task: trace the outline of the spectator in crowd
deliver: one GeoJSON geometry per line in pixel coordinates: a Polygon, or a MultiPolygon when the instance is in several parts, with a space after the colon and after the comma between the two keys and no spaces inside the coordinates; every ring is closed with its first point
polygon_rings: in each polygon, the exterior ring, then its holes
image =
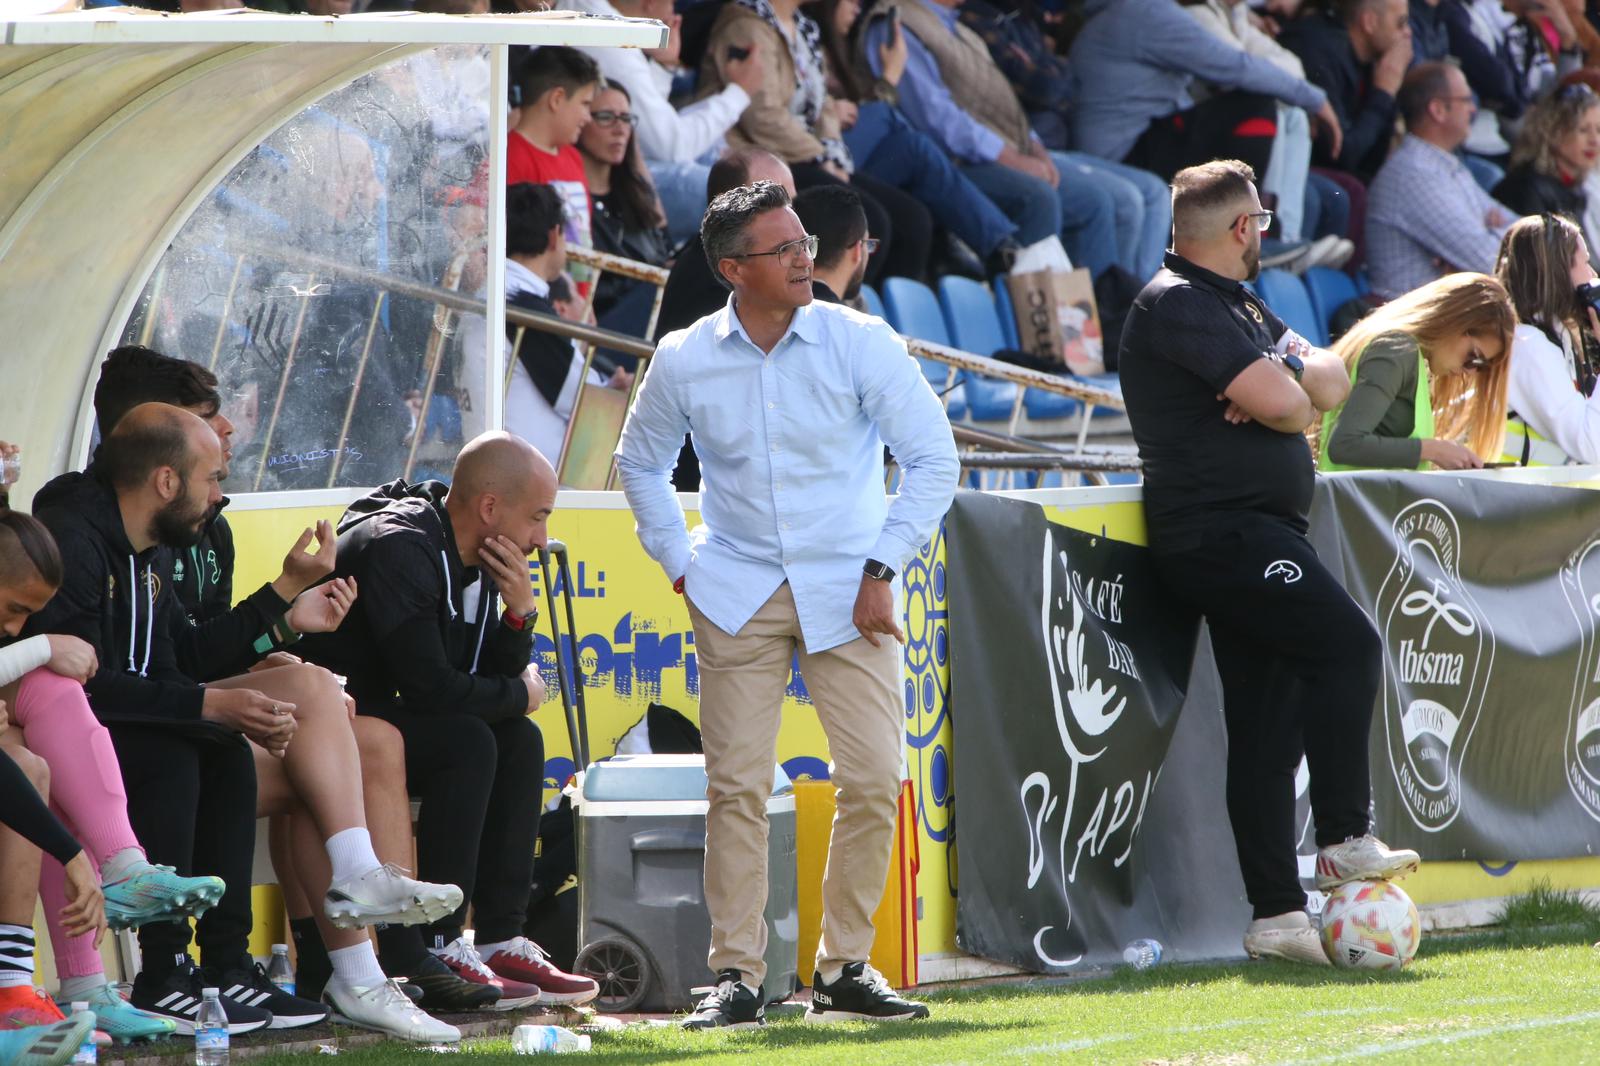
{"type": "Polygon", "coordinates": [[[301,643],[305,658],[345,675],[359,715],[380,716],[405,737],[407,781],[421,801],[417,832],[418,871],[460,885],[466,897],[460,909],[427,925],[428,943],[413,930],[386,928],[377,934],[384,966],[389,973],[425,973],[438,964],[487,992],[480,1005],[581,1004],[598,994],[596,982],[556,970],[538,946],[521,935],[532,881],[544,772],[543,736],[529,715],[544,700],[544,683],[531,662],[537,609],[527,556],[543,544],[557,489],[555,470],[531,445],[510,433],[482,433],[461,450],[448,485],[432,481],[411,485],[398,478],[350,506],[339,521],[337,576],[358,579],[365,592],[345,626],[301,643]],[[474,912],[475,939],[462,935],[468,904],[474,912]]]}
{"type": "Polygon", "coordinates": [[[711,919],[710,965],[717,983],[683,1025],[690,1030],[763,1025],[767,830],[765,809],[784,686],[797,653],[832,750],[837,798],[809,1020],[821,1023],[849,1020],[901,1021],[928,1017],[927,1006],[902,999],[867,962],[894,829],[902,743],[901,655],[892,581],[948,508],[959,474],[945,412],[898,337],[883,321],[813,300],[811,254],[815,248],[781,187],[762,181],[713,199],[701,228],[708,260],[735,294],[723,309],[664,340],[627,420],[617,451],[619,471],[645,549],[689,606],[701,665],[700,717],[709,779],[704,893],[711,919]],[[691,536],[669,479],[684,434],[692,425],[706,468],[702,526],[691,536]],[[884,494],[884,444],[904,472],[892,506],[884,494]]]}
{"type": "Polygon", "coordinates": [[[1370,182],[1388,154],[1396,113],[1396,97],[1412,58],[1408,0],[1341,0],[1325,10],[1312,12],[1289,24],[1279,36],[1279,42],[1301,58],[1308,81],[1324,90],[1343,134],[1342,142],[1322,142],[1314,159],[1320,164],[1350,172],[1364,182],[1370,182]]]}
{"type": "MultiPolygon", "coordinates": [[[[1527,99],[1536,100],[1552,90],[1559,78],[1581,67],[1584,61],[1583,49],[1573,15],[1569,11],[1567,0],[1503,0],[1501,14],[1510,20],[1502,32],[1503,45],[1510,57],[1514,72],[1527,99]]],[[[1576,21],[1584,21],[1580,11],[1576,21]]]]}
{"type": "Polygon", "coordinates": [[[252,1027],[269,1015],[279,1029],[325,1019],[327,1009],[279,991],[247,954],[250,875],[259,784],[264,803],[299,801],[311,812],[332,870],[326,910],[343,910],[358,924],[405,921],[413,897],[437,890],[399,875],[377,861],[362,811],[358,756],[342,694],[332,676],[295,663],[244,673],[273,649],[275,636],[336,627],[355,593],[341,582],[302,596],[264,633],[239,626],[190,626],[172,589],[170,551],[197,544],[221,499],[223,446],[203,420],[177,408],[148,402],[132,409],[106,439],[87,472],[55,478],[36,497],[39,518],[54,532],[67,565],[60,593],[27,623],[30,633],[62,633],[83,638],[94,648],[100,667],[87,686],[95,713],[111,732],[128,795],[130,821],[153,861],[222,878],[228,889],[198,925],[204,976],[188,961],[189,929],[185,923],[151,922],[139,930],[145,967],[134,984],[132,1004],[192,1031],[202,981],[226,990],[224,1006],[232,1022],[252,1027]]]}
{"type": "MultiPolygon", "coordinates": [[[[553,332],[507,324],[506,333],[511,349],[511,369],[505,404],[505,427],[559,462],[566,431],[583,376],[583,360],[572,341],[553,332]]],[[[564,204],[550,186],[526,183],[509,187],[506,196],[506,298],[509,306],[553,316],[558,313],[551,299],[552,283],[561,277],[567,257],[563,225],[564,204]]],[[[629,372],[612,367],[607,378],[591,368],[587,382],[626,390],[632,383],[629,372]]]]}
{"type": "MultiPolygon", "coordinates": [[[[458,1041],[460,1032],[420,1012],[381,972],[365,928],[336,928],[325,909],[315,907],[329,880],[315,820],[290,795],[258,793],[257,815],[272,815],[270,848],[297,949],[297,997],[317,1001],[325,996],[347,1019],[403,1039],[432,1043],[458,1041]]],[[[287,554],[280,575],[235,606],[232,587],[236,555],[224,497],[214,508],[198,542],[175,555],[170,581],[188,623],[207,638],[234,641],[272,632],[290,633],[299,597],[315,603],[316,594],[304,591],[329,576],[335,559],[333,529],[326,521],[317,524],[318,553],[306,554],[314,530],[306,529],[287,554]]],[[[142,403],[167,403],[204,419],[222,445],[224,481],[230,472],[234,426],[225,415],[216,377],[202,366],[134,345],[114,349],[102,365],[94,396],[96,420],[104,440],[127,413],[142,403]]],[[[409,802],[405,786],[403,742],[397,730],[380,721],[355,719],[350,724],[360,762],[362,801],[375,853],[397,866],[409,864],[411,849],[409,802]]],[[[461,891],[453,886],[426,886],[412,901],[422,912],[415,920],[449,912],[460,904],[461,891]]],[[[268,665],[293,664],[294,657],[275,651],[262,661],[268,665]]]]}
{"type": "Polygon", "coordinates": [[[1506,388],[1515,315],[1505,290],[1492,276],[1459,272],[1437,279],[1382,305],[1341,336],[1334,349],[1349,368],[1353,384],[1345,405],[1325,415],[1321,434],[1324,469],[1367,468],[1417,468],[1426,462],[1439,470],[1471,469],[1498,458],[1506,419],[1506,388]]]}
{"type": "Polygon", "coordinates": [[[907,54],[899,101],[907,117],[961,163],[962,172],[1018,225],[1018,241],[1026,246],[1059,235],[1076,265],[1087,267],[1095,277],[1114,264],[1141,278],[1156,266],[1170,230],[1170,201],[1164,184],[1153,175],[1078,153],[1050,152],[1034,133],[1021,104],[981,37],[958,21],[959,0],[906,0],[898,6],[899,30],[889,15],[875,10],[862,37],[867,61],[877,76],[884,76],[892,32],[906,34],[907,54]]]}
{"type": "Polygon", "coordinates": [[[859,296],[865,273],[867,260],[876,248],[876,242],[868,234],[866,216],[854,191],[842,186],[818,186],[804,191],[793,201],[793,208],[806,232],[817,239],[818,247],[813,257],[812,282],[814,297],[822,302],[852,304],[859,296]]]}
{"type": "Polygon", "coordinates": [[[858,188],[873,228],[883,242],[883,253],[868,271],[873,279],[889,274],[915,278],[926,277],[932,251],[932,220],[928,208],[907,192],[862,170],[843,140],[844,129],[857,121],[856,105],[829,96],[827,64],[818,25],[799,11],[799,0],[730,0],[714,21],[700,73],[700,91],[707,94],[720,88],[720,62],[757,44],[768,61],[763,85],[730,136],[730,144],[766,149],[788,162],[798,188],[829,182],[847,182],[858,188]]]}
{"type": "MultiPolygon", "coordinates": [[[[1585,203],[1585,208],[1582,217],[1578,219],[1593,261],[1594,249],[1600,248],[1600,166],[1590,167],[1584,178],[1581,187],[1585,203]]],[[[1568,75],[1562,81],[1562,88],[1574,84],[1586,84],[1595,94],[1600,94],[1600,69],[1585,68],[1568,75]]]]}
{"type": "MultiPolygon", "coordinates": [[[[665,226],[665,215],[649,175],[640,161],[634,133],[640,117],[632,110],[630,92],[619,83],[608,83],[597,93],[591,106],[590,120],[580,135],[578,145],[593,206],[592,226],[595,249],[656,266],[668,266],[672,257],[672,244],[665,226]]],[[[608,273],[598,282],[593,305],[601,326],[636,336],[644,336],[656,290],[653,284],[608,273]]]]}
{"type": "Polygon", "coordinates": [[[1120,370],[1130,421],[1145,468],[1144,506],[1153,566],[1167,595],[1206,617],[1223,689],[1227,744],[1226,802],[1252,918],[1242,941],[1246,953],[1323,967],[1331,965],[1309,915],[1295,849],[1303,831],[1296,813],[1296,768],[1305,761],[1315,833],[1317,886],[1324,890],[1355,880],[1394,878],[1419,868],[1417,852],[1389,849],[1371,834],[1369,755],[1370,721],[1383,678],[1383,652],[1371,621],[1318,558],[1306,536],[1314,482],[1312,458],[1303,433],[1319,413],[1339,405],[1349,392],[1349,377],[1334,354],[1308,346],[1242,283],[1259,273],[1261,205],[1250,169],[1238,161],[1216,161],[1183,171],[1174,179],[1174,248],[1163,270],[1141,293],[1123,331],[1120,370]]]}
{"type": "Polygon", "coordinates": [[[823,0],[808,7],[819,28],[827,61],[828,91],[837,101],[856,107],[856,120],[844,130],[844,142],[863,171],[909,192],[925,204],[941,226],[967,244],[981,259],[985,275],[1006,273],[1015,257],[1017,226],[965,176],[936,142],[910,124],[898,106],[899,87],[905,68],[908,47],[903,32],[880,46],[882,77],[875,77],[859,48],[865,27],[859,24],[860,0],[823,0]]]}
{"type": "Polygon", "coordinates": [[[1578,296],[1575,290],[1594,284],[1596,277],[1582,232],[1570,219],[1550,214],[1518,220],[1506,233],[1495,272],[1508,293],[1517,316],[1507,393],[1508,415],[1503,459],[1523,466],[1600,463],[1600,405],[1595,386],[1600,367],[1600,322],[1592,300],[1578,296]]]}
{"type": "Polygon", "coordinates": [[[1066,56],[1059,54],[1055,37],[1048,35],[1041,18],[1041,7],[1032,0],[1000,0],[995,4],[980,0],[964,0],[960,8],[960,22],[981,37],[1015,91],[1042,143],[1053,152],[1071,148],[1068,118],[1077,91],[1066,56]]]}
{"type": "Polygon", "coordinates": [[[1086,152],[1150,170],[1168,179],[1182,168],[1220,156],[1241,159],[1259,173],[1267,168],[1276,132],[1277,100],[1306,110],[1329,146],[1337,150],[1341,132],[1323,90],[1271,63],[1206,32],[1169,0],[1092,0],[1085,6],[1090,18],[1073,42],[1070,57],[1080,88],[1073,121],[1075,141],[1086,152]],[[1188,89],[1197,77],[1223,90],[1196,105],[1188,89]]]}
{"type": "Polygon", "coordinates": [[[1492,269],[1502,234],[1517,215],[1485,192],[1456,154],[1469,132],[1475,107],[1461,70],[1449,63],[1422,63],[1409,73],[1400,90],[1399,105],[1409,131],[1371,183],[1366,230],[1372,291],[1389,300],[1452,271],[1486,272],[1492,269]]]}
{"type": "Polygon", "coordinates": [[[1519,215],[1535,215],[1546,212],[1566,215],[1575,220],[1583,220],[1588,207],[1583,185],[1600,160],[1600,96],[1587,84],[1578,80],[1539,100],[1524,116],[1511,156],[1511,165],[1502,181],[1491,191],[1494,198],[1519,215]]]}
{"type": "MultiPolygon", "coordinates": [[[[695,235],[706,204],[705,192],[709,161],[724,149],[726,134],[738,121],[763,83],[769,58],[758,45],[742,58],[719,55],[721,89],[678,110],[670,102],[672,75],[650,50],[612,47],[585,49],[596,61],[607,82],[628,86],[638,119],[636,139],[663,202],[675,244],[695,235]]],[[[604,16],[659,17],[658,0],[557,0],[555,7],[604,16]]],[[[675,56],[682,34],[674,28],[667,46],[675,56]]]]}
{"type": "MultiPolygon", "coordinates": [[[[595,60],[582,51],[564,46],[548,46],[534,49],[524,62],[517,78],[521,103],[517,125],[507,133],[506,184],[537,183],[553,185],[566,205],[567,243],[580,247],[593,247],[591,198],[582,157],[575,146],[589,119],[591,102],[599,89],[601,76],[595,60]]],[[[574,270],[575,281],[587,282],[588,271],[574,270]]]]}
{"type": "MultiPolygon", "coordinates": [[[[1349,220],[1345,192],[1327,178],[1310,173],[1312,139],[1309,117],[1304,109],[1279,101],[1276,105],[1276,133],[1262,180],[1261,197],[1273,205],[1279,244],[1291,247],[1301,244],[1303,237],[1322,237],[1314,251],[1308,243],[1304,254],[1282,265],[1289,270],[1302,270],[1314,265],[1338,268],[1347,261],[1355,247],[1342,236],[1349,220]],[[1327,229],[1318,230],[1326,215],[1327,229]]],[[[1252,22],[1250,8],[1241,0],[1182,0],[1186,11],[1213,36],[1256,57],[1267,60],[1291,76],[1303,79],[1304,71],[1299,59],[1252,22]]],[[[1205,86],[1193,85],[1190,91],[1197,95],[1205,86]]],[[[1263,242],[1264,258],[1268,246],[1263,242]]]]}
{"type": "MultiPolygon", "coordinates": [[[[48,995],[34,985],[35,955],[33,923],[39,896],[41,853],[47,853],[65,872],[67,905],[47,910],[47,918],[98,947],[107,926],[99,877],[88,854],[47,806],[51,785],[49,766],[17,740],[17,730],[9,729],[0,741],[0,1004],[0,1061],[26,1066],[66,1063],[85,1041],[104,1039],[95,1034],[96,1020],[92,1013],[76,1014],[70,1023],[48,995]],[[69,1047],[50,1052],[51,1041],[66,1037],[75,1042],[69,1047]]],[[[0,606],[0,631],[13,635],[27,612],[0,606]]],[[[0,648],[0,677],[9,669],[5,650],[0,648]]]]}

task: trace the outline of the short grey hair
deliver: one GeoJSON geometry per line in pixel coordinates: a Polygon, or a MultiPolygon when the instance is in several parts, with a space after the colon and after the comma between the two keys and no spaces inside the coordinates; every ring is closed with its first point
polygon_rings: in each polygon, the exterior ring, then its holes
{"type": "Polygon", "coordinates": [[[724,286],[731,289],[733,285],[720,273],[720,260],[745,254],[749,247],[746,231],[755,218],[769,211],[791,206],[790,196],[782,186],[770,181],[758,181],[731,189],[717,196],[709,205],[703,218],[700,232],[704,253],[713,274],[724,286]]]}

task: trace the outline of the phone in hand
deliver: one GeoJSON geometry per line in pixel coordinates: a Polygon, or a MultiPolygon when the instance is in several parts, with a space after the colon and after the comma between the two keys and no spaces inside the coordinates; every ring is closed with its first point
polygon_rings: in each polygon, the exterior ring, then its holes
{"type": "Polygon", "coordinates": [[[899,6],[890,7],[889,16],[889,32],[891,44],[897,44],[900,38],[901,24],[901,18],[899,6]]]}
{"type": "Polygon", "coordinates": [[[750,49],[731,45],[727,48],[726,57],[728,62],[741,61],[748,59],[751,53],[750,49]]]}

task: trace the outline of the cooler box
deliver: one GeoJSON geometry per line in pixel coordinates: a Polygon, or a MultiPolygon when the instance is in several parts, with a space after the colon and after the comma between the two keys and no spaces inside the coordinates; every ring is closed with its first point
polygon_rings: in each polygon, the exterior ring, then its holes
{"type": "MultiPolygon", "coordinates": [[[[692,1006],[691,988],[713,982],[707,963],[711,927],[703,893],[707,777],[701,755],[620,755],[592,765],[579,778],[574,804],[579,876],[579,952],[573,969],[596,979],[602,988],[594,1006],[609,1013],[674,1011],[692,1006]]],[[[769,823],[766,978],[762,989],[769,1003],[788,998],[797,988],[798,909],[796,883],[796,812],[791,782],[776,764],[767,809],[769,823]]]]}

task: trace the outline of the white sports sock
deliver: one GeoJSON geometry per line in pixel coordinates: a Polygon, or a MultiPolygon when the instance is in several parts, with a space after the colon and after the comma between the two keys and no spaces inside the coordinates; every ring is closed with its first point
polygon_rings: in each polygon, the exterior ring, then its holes
{"type": "Polygon", "coordinates": [[[109,982],[104,972],[97,974],[78,977],[62,978],[58,998],[63,1002],[86,1001],[109,982]]]}
{"type": "Polygon", "coordinates": [[[818,975],[823,983],[832,984],[838,981],[842,975],[843,971],[843,966],[818,971],[818,975]]]}
{"type": "Polygon", "coordinates": [[[35,964],[35,936],[31,926],[0,924],[0,988],[24,986],[32,983],[35,964]]]}
{"type": "Polygon", "coordinates": [[[101,866],[102,884],[111,884],[127,877],[138,868],[149,865],[144,852],[137,848],[132,847],[119,850],[109,857],[101,866]]]}
{"type": "Polygon", "coordinates": [[[355,827],[334,834],[327,839],[325,846],[332,867],[331,884],[337,885],[363,874],[381,865],[374,851],[368,829],[361,827],[355,827]]]}
{"type": "Polygon", "coordinates": [[[345,983],[364,988],[370,988],[384,983],[387,978],[380,966],[370,939],[365,939],[349,947],[330,950],[328,954],[334,974],[345,983]]]}

